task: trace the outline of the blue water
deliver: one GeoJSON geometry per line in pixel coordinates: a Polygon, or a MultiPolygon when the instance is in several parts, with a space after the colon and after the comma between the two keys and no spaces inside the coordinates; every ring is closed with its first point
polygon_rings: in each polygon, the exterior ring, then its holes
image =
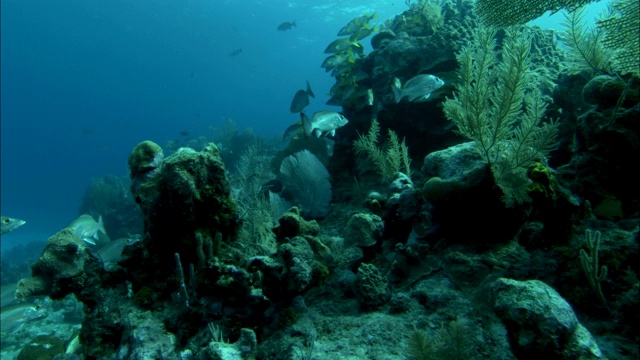
{"type": "MultiPolygon", "coordinates": [[[[127,155],[138,142],[149,139],[161,145],[179,138],[182,130],[194,135],[213,135],[213,128],[220,127],[226,118],[234,119],[239,129],[252,128],[257,135],[280,136],[286,127],[298,119],[288,111],[292,95],[309,80],[317,97],[306,110],[310,112],[328,108],[324,104],[333,79],[319,67],[326,56],[322,51],[343,25],[356,16],[377,11],[379,23],[406,10],[404,0],[383,1],[357,0],[344,1],[154,0],[135,1],[131,0],[2,0],[1,145],[1,214],[28,220],[26,225],[2,238],[2,249],[21,241],[46,239],[76,218],[83,193],[91,180],[106,174],[127,175],[127,155]],[[287,32],[275,31],[280,22],[296,20],[298,26],[287,32]],[[229,54],[240,47],[243,51],[233,58],[229,54]]],[[[542,26],[552,26],[555,19],[541,21],[542,26]]]]}

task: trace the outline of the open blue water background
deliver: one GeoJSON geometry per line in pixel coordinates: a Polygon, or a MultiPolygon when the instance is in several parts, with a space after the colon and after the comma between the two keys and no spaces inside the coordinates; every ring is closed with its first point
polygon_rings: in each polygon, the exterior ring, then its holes
{"type": "MultiPolygon", "coordinates": [[[[324,105],[333,79],[319,67],[326,56],[322,50],[336,38],[337,31],[354,17],[375,11],[380,15],[374,22],[382,22],[407,9],[404,0],[383,1],[179,0],[2,0],[1,5],[1,210],[3,215],[28,220],[23,227],[2,237],[2,250],[20,241],[45,240],[77,217],[82,195],[92,179],[108,174],[127,175],[127,155],[138,142],[148,139],[161,145],[179,138],[180,131],[187,131],[193,136],[210,135],[229,118],[234,119],[239,129],[252,128],[257,135],[278,136],[298,118],[289,112],[291,97],[309,80],[317,97],[306,110],[310,113],[331,107],[324,105]],[[287,32],[275,31],[280,22],[295,20],[299,26],[287,32]],[[243,51],[233,58],[229,54],[240,47],[243,51]]],[[[555,26],[553,18],[535,22],[544,26],[555,26]]],[[[604,4],[595,4],[594,13],[602,9],[604,4]]]]}

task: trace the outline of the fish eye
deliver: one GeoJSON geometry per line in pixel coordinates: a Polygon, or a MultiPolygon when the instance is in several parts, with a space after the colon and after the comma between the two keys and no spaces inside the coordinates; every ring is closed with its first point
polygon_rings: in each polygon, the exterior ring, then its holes
{"type": "Polygon", "coordinates": [[[4,218],[3,220],[2,218],[3,223],[8,224],[12,221],[8,218],[4,218]]]}

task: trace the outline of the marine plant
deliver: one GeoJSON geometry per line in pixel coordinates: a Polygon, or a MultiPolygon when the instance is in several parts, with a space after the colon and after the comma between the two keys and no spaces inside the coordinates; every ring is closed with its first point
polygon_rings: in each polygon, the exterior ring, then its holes
{"type": "Polygon", "coordinates": [[[358,139],[354,141],[354,150],[357,156],[365,156],[373,163],[382,177],[383,182],[389,182],[397,172],[403,171],[407,176],[411,176],[410,164],[411,160],[408,154],[408,148],[405,143],[405,140],[400,141],[396,133],[390,129],[388,133],[389,141],[385,146],[378,146],[380,131],[380,127],[378,121],[374,119],[366,135],[359,134],[358,139]]]}
{"type": "Polygon", "coordinates": [[[511,206],[528,200],[527,188],[530,181],[527,177],[527,169],[536,162],[545,161],[550,151],[555,148],[558,124],[554,121],[544,122],[544,116],[550,99],[541,92],[550,81],[546,72],[536,71],[530,59],[530,36],[516,28],[507,29],[501,51],[496,50],[496,30],[481,26],[474,31],[474,39],[461,49],[456,56],[460,67],[458,71],[459,82],[452,98],[448,98],[444,103],[444,113],[447,118],[455,123],[460,134],[474,141],[480,154],[492,171],[496,185],[503,191],[505,204],[511,206]]]}
{"type": "Polygon", "coordinates": [[[613,62],[614,70],[622,74],[632,74],[636,76],[640,76],[640,43],[638,40],[640,36],[639,16],[640,4],[637,0],[616,0],[611,3],[608,16],[597,21],[597,27],[604,33],[603,44],[606,48],[612,49],[614,52],[613,62]]]}
{"type": "Polygon", "coordinates": [[[597,0],[494,0],[478,0],[476,8],[478,16],[484,24],[497,27],[505,27],[513,25],[524,24],[541,16],[548,11],[556,12],[565,9],[573,10],[597,0]]]}
{"type": "Polygon", "coordinates": [[[640,26],[638,22],[639,2],[634,0],[614,0],[610,6],[608,13],[605,17],[598,20],[596,28],[588,28],[584,21],[585,8],[578,9],[567,15],[564,23],[563,42],[566,46],[568,59],[564,69],[570,74],[585,73],[592,76],[609,75],[612,80],[608,83],[619,82],[625,85],[618,98],[615,108],[611,114],[610,123],[614,121],[618,114],[618,110],[623,104],[634,81],[640,74],[640,45],[638,39],[640,35],[640,26]]]}
{"type": "Polygon", "coordinates": [[[564,70],[570,74],[577,74],[583,72],[594,74],[612,74],[611,64],[612,54],[611,50],[603,46],[602,41],[602,32],[598,29],[587,29],[584,18],[585,11],[584,8],[565,14],[565,19],[562,24],[563,28],[561,35],[562,42],[566,47],[567,58],[563,65],[564,70]]]}
{"type": "Polygon", "coordinates": [[[441,345],[440,339],[435,336],[430,336],[424,331],[414,327],[407,339],[408,346],[406,354],[408,360],[426,360],[435,359],[439,348],[441,345]]]}
{"type": "Polygon", "coordinates": [[[473,329],[459,318],[450,322],[436,331],[430,334],[414,327],[407,339],[408,346],[406,355],[409,360],[463,360],[476,358],[475,351],[472,341],[473,337],[473,329]]]}
{"type": "Polygon", "coordinates": [[[585,244],[590,253],[588,253],[582,248],[579,253],[580,262],[591,287],[595,291],[598,298],[608,311],[609,309],[606,300],[602,291],[601,285],[602,281],[606,278],[608,270],[607,266],[599,266],[599,253],[601,241],[601,233],[597,230],[593,235],[590,229],[585,231],[585,244]]]}
{"type": "Polygon", "coordinates": [[[272,203],[276,202],[271,200],[274,196],[270,194],[264,186],[275,177],[270,166],[273,156],[266,155],[264,150],[258,145],[248,147],[241,155],[235,169],[230,178],[230,182],[232,186],[234,199],[238,205],[239,217],[242,222],[238,235],[238,244],[244,248],[247,256],[260,255],[268,255],[274,253],[276,248],[275,237],[271,230],[275,223],[276,218],[272,210],[272,203]]]}
{"type": "Polygon", "coordinates": [[[588,32],[582,35],[576,30],[575,25],[580,25],[581,14],[576,12],[585,5],[593,2],[596,0],[477,0],[476,12],[484,24],[497,27],[503,27],[525,23],[541,16],[548,11],[556,12],[565,9],[570,10],[569,20],[574,24],[569,28],[574,35],[578,35],[580,39],[571,39],[568,43],[569,51],[579,50],[579,55],[588,59],[597,59],[600,55],[591,51],[600,51],[600,45],[613,52],[612,67],[617,68],[616,72],[623,74],[628,73],[638,75],[640,66],[640,46],[638,39],[640,32],[638,24],[638,14],[639,4],[637,0],[615,0],[611,3],[608,15],[597,21],[598,30],[603,36],[588,32]]]}

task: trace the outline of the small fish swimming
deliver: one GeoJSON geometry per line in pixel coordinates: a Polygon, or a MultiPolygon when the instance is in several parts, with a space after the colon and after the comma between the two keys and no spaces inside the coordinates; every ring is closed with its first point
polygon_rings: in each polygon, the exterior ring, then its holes
{"type": "Polygon", "coordinates": [[[368,106],[372,106],[374,103],[375,98],[374,96],[373,89],[369,88],[367,91],[366,96],[366,105],[368,106]]]}
{"type": "Polygon", "coordinates": [[[315,113],[310,119],[305,113],[301,112],[301,119],[305,135],[309,137],[312,135],[318,138],[321,136],[325,136],[329,135],[334,136],[337,129],[347,124],[348,120],[341,114],[334,111],[324,110],[315,113]]]}
{"type": "Polygon", "coordinates": [[[321,65],[321,67],[325,69],[326,73],[332,70],[344,66],[348,66],[355,62],[353,56],[349,55],[337,54],[332,54],[325,59],[321,65]]]}
{"type": "Polygon", "coordinates": [[[422,74],[414,77],[407,81],[403,86],[399,79],[395,78],[392,87],[395,102],[397,103],[406,97],[411,102],[421,102],[425,101],[430,97],[431,93],[444,85],[444,81],[436,76],[427,74],[422,74]]]}
{"type": "Polygon", "coordinates": [[[378,29],[377,27],[373,27],[368,24],[373,19],[377,18],[377,13],[372,13],[374,14],[360,16],[353,19],[338,32],[337,36],[349,36],[352,41],[360,40],[365,38],[378,29]]]}
{"type": "Polygon", "coordinates": [[[292,140],[297,140],[304,136],[304,131],[303,126],[301,122],[297,122],[286,129],[283,136],[283,141],[292,140]]]}
{"type": "Polygon", "coordinates": [[[82,346],[80,342],[79,335],[76,335],[68,344],[65,351],[65,354],[75,354],[80,350],[81,346],[82,346]]]}
{"type": "Polygon", "coordinates": [[[83,214],[71,223],[68,227],[85,242],[91,245],[102,245],[107,243],[110,241],[108,237],[103,223],[102,216],[99,216],[99,220],[96,222],[92,216],[87,214],[83,214]]]}
{"type": "Polygon", "coordinates": [[[377,27],[364,27],[350,36],[350,40],[355,41],[361,40],[369,36],[375,31],[379,30],[379,28],[377,27]]]}
{"type": "Polygon", "coordinates": [[[14,303],[0,308],[0,332],[10,332],[15,331],[25,323],[45,317],[48,315],[48,311],[44,308],[35,304],[22,302],[24,303],[14,303]]]}
{"type": "Polygon", "coordinates": [[[125,246],[132,244],[138,241],[138,238],[134,237],[126,237],[113,240],[104,245],[101,249],[96,252],[96,254],[101,260],[103,264],[104,269],[108,270],[116,264],[117,264],[120,259],[125,246]]]}
{"type": "Polygon", "coordinates": [[[277,28],[278,31],[285,31],[289,30],[293,27],[297,27],[295,20],[294,20],[290,22],[288,22],[286,21],[280,24],[277,28]]]}
{"type": "Polygon", "coordinates": [[[305,107],[309,105],[309,97],[316,98],[312,90],[308,81],[307,82],[307,87],[305,91],[301,89],[296,92],[292,100],[290,107],[290,112],[294,113],[298,113],[302,111],[305,107]]]}
{"type": "Polygon", "coordinates": [[[238,55],[242,52],[242,48],[239,48],[233,51],[229,54],[230,57],[234,57],[238,55]]]}
{"type": "Polygon", "coordinates": [[[334,53],[350,53],[358,55],[362,49],[362,45],[353,40],[349,38],[338,38],[329,44],[323,52],[327,54],[334,53]]]}
{"type": "Polygon", "coordinates": [[[9,217],[1,216],[1,228],[0,235],[7,233],[18,228],[26,223],[26,221],[21,219],[13,218],[9,217]]]}

